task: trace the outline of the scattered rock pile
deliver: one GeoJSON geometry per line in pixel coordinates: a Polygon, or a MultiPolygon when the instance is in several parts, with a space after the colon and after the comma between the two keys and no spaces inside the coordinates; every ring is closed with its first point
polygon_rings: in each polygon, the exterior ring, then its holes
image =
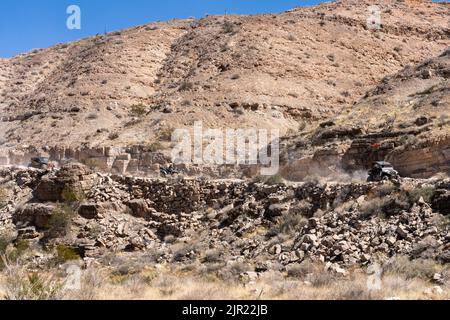
{"type": "Polygon", "coordinates": [[[46,172],[24,169],[10,169],[9,173],[1,172],[2,186],[13,187],[13,194],[29,194],[21,204],[12,197],[8,205],[0,214],[2,221],[10,221],[9,227],[14,228],[19,238],[33,240],[38,243],[56,241],[72,248],[83,257],[97,258],[110,251],[141,251],[146,254],[152,254],[157,262],[185,262],[197,259],[207,263],[215,260],[212,250],[224,261],[243,261],[254,264],[256,270],[263,271],[272,268],[282,269],[306,259],[321,261],[330,269],[340,273],[346,273],[342,267],[357,264],[363,265],[375,261],[378,256],[408,255],[412,258],[427,257],[446,263],[450,261],[450,241],[449,227],[443,223],[448,209],[449,180],[405,180],[403,185],[352,183],[345,184],[333,183],[324,184],[310,183],[270,185],[243,181],[209,181],[189,179],[167,180],[105,175],[92,172],[81,165],[71,164],[56,172],[46,172]],[[62,206],[73,208],[70,233],[55,239],[48,239],[48,223],[62,206]],[[401,192],[407,189],[420,195],[403,202],[401,192]],[[82,192],[80,198],[72,195],[71,190],[82,192]],[[433,190],[433,195],[425,198],[425,190],[433,190]]]}

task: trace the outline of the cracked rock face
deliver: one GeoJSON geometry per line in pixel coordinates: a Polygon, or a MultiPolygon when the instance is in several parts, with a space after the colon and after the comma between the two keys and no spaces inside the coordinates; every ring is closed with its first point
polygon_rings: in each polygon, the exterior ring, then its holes
{"type": "Polygon", "coordinates": [[[345,266],[370,264],[379,256],[407,255],[412,258],[425,257],[448,263],[450,254],[449,226],[442,223],[448,213],[446,198],[450,189],[450,180],[406,180],[400,187],[386,183],[329,183],[325,184],[309,183],[271,185],[241,181],[210,181],[190,179],[164,180],[105,175],[91,172],[79,164],[54,172],[25,169],[4,169],[0,172],[2,188],[10,190],[7,203],[0,211],[0,231],[13,230],[19,239],[27,239],[38,243],[63,243],[79,252],[82,257],[96,259],[109,252],[133,251],[145,254],[154,253],[156,261],[184,263],[195,260],[213,259],[205,253],[215,249],[225,261],[246,261],[260,270],[271,268],[283,270],[306,259],[325,262],[329,269],[339,274],[345,274],[345,266]],[[63,206],[73,208],[69,233],[49,239],[45,237],[52,215],[63,206]],[[83,191],[82,198],[64,200],[62,190],[74,189],[83,191]],[[427,198],[407,195],[416,194],[422,190],[434,190],[433,196],[427,198]],[[59,190],[57,198],[52,192],[45,198],[43,190],[59,190]]]}

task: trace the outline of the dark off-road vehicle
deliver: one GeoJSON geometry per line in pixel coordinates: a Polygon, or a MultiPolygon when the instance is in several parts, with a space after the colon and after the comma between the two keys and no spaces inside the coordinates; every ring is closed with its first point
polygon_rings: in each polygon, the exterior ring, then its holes
{"type": "Polygon", "coordinates": [[[399,180],[400,177],[398,172],[394,169],[393,165],[388,162],[383,161],[379,161],[374,164],[372,169],[369,172],[369,176],[367,179],[368,182],[383,181],[394,181],[399,180]]]}
{"type": "Polygon", "coordinates": [[[171,176],[176,175],[181,173],[181,171],[177,169],[172,165],[168,167],[161,167],[160,170],[160,174],[163,176],[171,176]]]}
{"type": "Polygon", "coordinates": [[[49,161],[49,158],[43,157],[34,157],[33,159],[32,157],[29,167],[46,170],[47,169],[52,169],[54,168],[54,164],[49,161]]]}

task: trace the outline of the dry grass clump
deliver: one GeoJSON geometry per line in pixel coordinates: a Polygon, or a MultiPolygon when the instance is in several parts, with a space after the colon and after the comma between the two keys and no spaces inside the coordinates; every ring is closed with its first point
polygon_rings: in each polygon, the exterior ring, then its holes
{"type": "Polygon", "coordinates": [[[435,284],[421,278],[424,273],[427,277],[434,269],[429,262],[419,262],[407,267],[405,262],[401,259],[387,269],[381,280],[380,289],[371,289],[368,285],[368,275],[362,270],[354,270],[348,277],[337,276],[323,270],[323,265],[307,262],[289,268],[287,278],[285,273],[278,271],[270,271],[260,274],[256,281],[249,283],[243,283],[237,280],[224,280],[213,275],[199,272],[200,265],[193,266],[188,270],[166,265],[157,265],[151,268],[145,268],[137,273],[120,275],[115,275],[103,268],[82,270],[79,288],[68,291],[60,284],[64,283],[65,277],[56,278],[37,274],[28,274],[23,267],[14,267],[0,276],[0,294],[9,299],[74,299],[91,300],[95,299],[130,300],[144,299],[153,300],[199,300],[242,299],[255,300],[259,299],[274,300],[284,299],[305,300],[326,299],[331,300],[410,299],[450,299],[450,292],[447,287],[433,291],[435,284]]]}
{"type": "Polygon", "coordinates": [[[404,277],[408,280],[413,279],[417,279],[429,280],[433,279],[434,274],[439,272],[443,270],[442,266],[436,263],[436,261],[429,259],[416,259],[412,260],[406,256],[396,256],[387,263],[385,267],[385,273],[400,275],[404,277]]]}
{"type": "Polygon", "coordinates": [[[0,209],[6,206],[8,201],[8,192],[5,188],[1,187],[0,188],[0,209]]]}
{"type": "Polygon", "coordinates": [[[37,273],[28,272],[24,267],[17,263],[11,263],[4,257],[2,258],[5,268],[3,272],[4,276],[3,286],[4,294],[2,298],[6,300],[55,300],[63,298],[63,286],[61,281],[52,276],[48,276],[37,273]]]}

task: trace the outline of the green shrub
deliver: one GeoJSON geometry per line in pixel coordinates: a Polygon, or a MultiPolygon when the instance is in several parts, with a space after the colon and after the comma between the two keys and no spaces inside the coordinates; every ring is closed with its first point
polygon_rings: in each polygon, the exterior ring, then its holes
{"type": "Polygon", "coordinates": [[[5,267],[4,259],[15,262],[28,250],[29,246],[28,241],[24,240],[19,240],[14,243],[13,237],[5,234],[0,236],[0,270],[3,270],[5,267]]]}
{"type": "Polygon", "coordinates": [[[28,273],[23,267],[17,266],[7,266],[5,280],[5,293],[4,300],[52,300],[61,299],[63,295],[62,290],[63,284],[51,277],[47,277],[36,273],[28,273]]]}
{"type": "Polygon", "coordinates": [[[146,106],[142,104],[135,104],[130,107],[130,116],[139,117],[141,117],[147,114],[147,106],[146,106]]]}
{"type": "Polygon", "coordinates": [[[149,152],[156,152],[163,149],[163,145],[159,142],[155,142],[153,143],[152,143],[145,148],[146,151],[149,152]]]}
{"type": "Polygon", "coordinates": [[[172,139],[172,135],[174,131],[174,129],[170,127],[168,128],[164,128],[160,130],[159,135],[159,139],[163,141],[171,141],[172,139]]]}
{"type": "Polygon", "coordinates": [[[82,202],[86,197],[83,191],[79,188],[74,186],[66,185],[63,190],[61,194],[62,199],[67,202],[82,202]]]}
{"type": "Polygon", "coordinates": [[[15,241],[15,248],[18,254],[21,255],[26,251],[29,249],[29,242],[26,240],[22,239],[15,241]]]}
{"type": "Polygon", "coordinates": [[[8,201],[8,193],[6,189],[4,188],[0,188],[0,209],[6,206],[8,201]]]}
{"type": "Polygon", "coordinates": [[[65,206],[57,209],[56,208],[49,220],[47,224],[47,231],[46,233],[47,237],[53,238],[61,236],[65,236],[68,232],[71,226],[72,220],[75,215],[74,210],[69,206],[65,206]]]}
{"type": "Polygon", "coordinates": [[[9,237],[5,235],[0,235],[0,255],[1,255],[5,254],[8,247],[12,242],[12,239],[9,237]]]}
{"type": "Polygon", "coordinates": [[[433,197],[435,192],[435,187],[431,186],[426,186],[428,187],[420,187],[409,190],[406,191],[409,200],[411,204],[417,203],[421,197],[422,197],[425,202],[430,203],[431,203],[433,197]]]}
{"type": "Polygon", "coordinates": [[[82,259],[79,255],[74,249],[67,246],[61,244],[57,246],[56,250],[57,256],[57,260],[62,263],[69,261],[72,261],[82,259]]]}

